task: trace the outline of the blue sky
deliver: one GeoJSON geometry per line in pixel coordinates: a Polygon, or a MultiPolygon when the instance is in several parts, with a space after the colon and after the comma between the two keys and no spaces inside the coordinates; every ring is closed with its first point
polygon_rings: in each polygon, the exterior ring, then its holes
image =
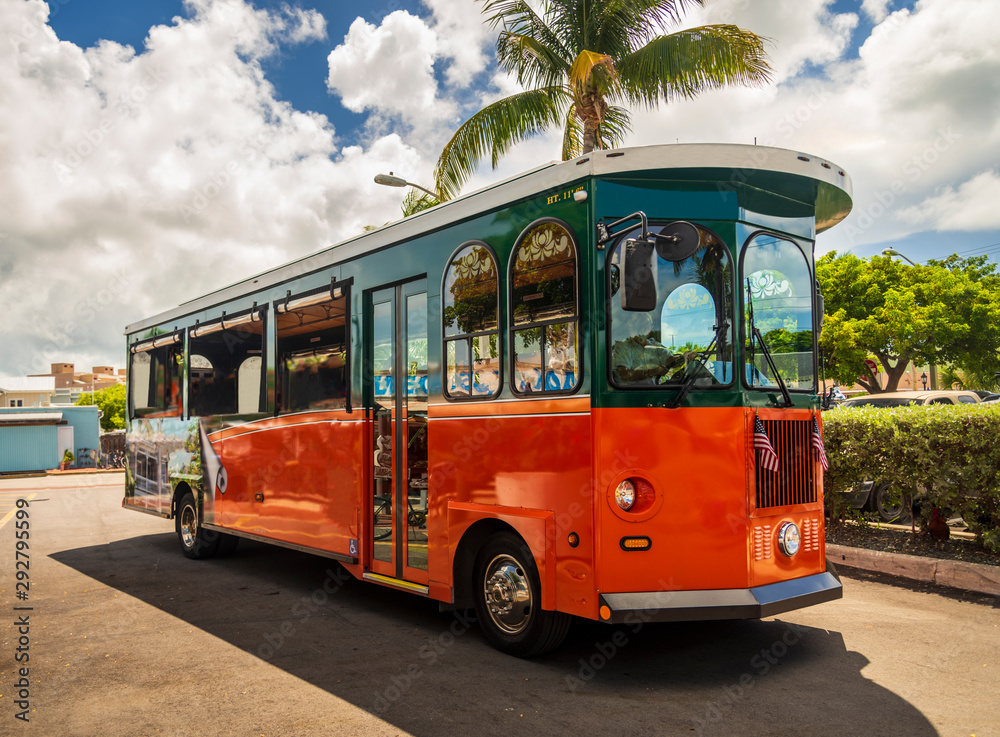
{"type": "MultiPolygon", "coordinates": [[[[517,84],[497,70],[493,54],[494,37],[472,0],[380,0],[374,3],[310,2],[299,0],[146,0],[0,0],[0,36],[10,41],[0,51],[0,99],[7,101],[0,125],[0,305],[8,317],[1,329],[0,376],[37,373],[63,358],[85,365],[120,364],[122,325],[358,233],[363,226],[399,218],[400,191],[371,184],[375,172],[392,170],[413,181],[429,182],[435,158],[458,124],[483,104],[517,90],[517,84]]],[[[770,38],[774,83],[763,90],[729,89],[635,113],[628,145],[713,142],[774,145],[830,158],[853,176],[855,208],[849,219],[817,240],[817,252],[850,250],[865,257],[892,245],[914,260],[1000,252],[1000,45],[996,41],[1000,3],[980,0],[717,0],[685,16],[684,24],[734,23],[770,38]]],[[[558,136],[554,131],[519,144],[494,172],[482,167],[466,191],[558,157],[558,136]]]]}

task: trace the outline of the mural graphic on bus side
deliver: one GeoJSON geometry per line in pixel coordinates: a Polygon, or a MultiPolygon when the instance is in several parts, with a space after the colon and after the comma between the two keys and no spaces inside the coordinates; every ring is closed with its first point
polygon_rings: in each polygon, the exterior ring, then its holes
{"type": "Polygon", "coordinates": [[[126,473],[126,505],[166,515],[170,514],[173,492],[179,484],[186,483],[198,497],[203,489],[213,492],[204,495],[203,522],[214,522],[214,491],[225,492],[227,475],[219,457],[208,438],[208,430],[201,419],[156,418],[135,420],[127,436],[128,458],[126,473]]]}

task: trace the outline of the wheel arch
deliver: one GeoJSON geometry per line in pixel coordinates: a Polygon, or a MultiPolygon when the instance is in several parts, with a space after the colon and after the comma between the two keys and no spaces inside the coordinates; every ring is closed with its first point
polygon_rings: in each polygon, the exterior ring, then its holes
{"type": "Polygon", "coordinates": [[[454,608],[468,608],[474,600],[472,586],[476,558],[485,543],[498,532],[506,531],[517,535],[531,551],[537,568],[542,592],[542,609],[555,610],[556,595],[554,534],[555,530],[554,514],[550,512],[486,505],[458,503],[449,506],[449,528],[454,531],[461,530],[453,561],[452,569],[454,593],[454,608]]]}

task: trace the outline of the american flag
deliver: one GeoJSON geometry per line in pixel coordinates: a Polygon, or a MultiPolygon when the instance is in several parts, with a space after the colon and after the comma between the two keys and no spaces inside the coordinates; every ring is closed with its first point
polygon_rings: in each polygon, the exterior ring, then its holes
{"type": "Polygon", "coordinates": [[[829,464],[816,418],[814,415],[812,426],[812,447],[816,450],[820,462],[825,472],[827,470],[829,464]]]}
{"type": "Polygon", "coordinates": [[[754,446],[756,450],[760,451],[758,457],[760,466],[767,470],[776,473],[779,471],[779,459],[769,439],[762,422],[759,417],[755,415],[754,434],[754,446]]]}

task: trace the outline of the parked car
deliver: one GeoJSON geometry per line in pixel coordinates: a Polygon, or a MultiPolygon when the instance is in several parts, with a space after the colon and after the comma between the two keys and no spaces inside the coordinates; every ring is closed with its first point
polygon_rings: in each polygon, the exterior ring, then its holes
{"type": "Polygon", "coordinates": [[[991,394],[981,399],[981,402],[995,402],[1000,400],[1000,394],[991,394]]]}
{"type": "Polygon", "coordinates": [[[980,403],[980,398],[976,393],[969,391],[943,390],[930,390],[926,391],[899,391],[853,397],[841,403],[841,407],[871,406],[876,407],[892,407],[918,405],[945,404],[963,404],[980,403]]]}

